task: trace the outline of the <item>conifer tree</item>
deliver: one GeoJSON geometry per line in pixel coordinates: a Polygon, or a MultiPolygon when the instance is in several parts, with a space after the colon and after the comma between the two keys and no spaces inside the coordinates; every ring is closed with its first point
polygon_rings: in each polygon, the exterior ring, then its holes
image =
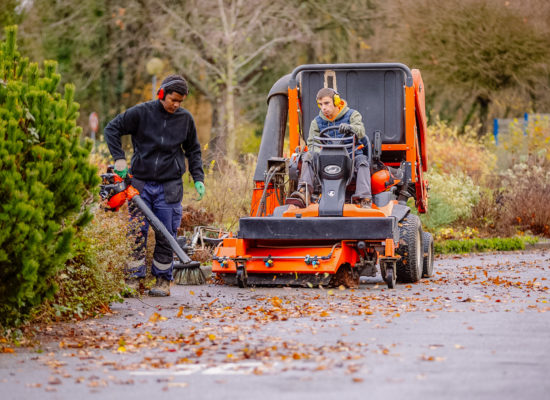
{"type": "Polygon", "coordinates": [[[73,101],[75,86],[67,83],[62,94],[57,88],[61,77],[56,71],[58,65],[53,61],[45,61],[43,69],[18,53],[16,42],[17,26],[5,27],[5,40],[0,43],[0,327],[16,326],[28,316],[33,307],[55,291],[49,278],[61,267],[69,256],[75,227],[88,223],[92,216],[84,205],[86,199],[93,199],[93,192],[98,183],[97,170],[87,162],[92,145],[81,146],[80,141],[81,128],[76,125],[79,105],[73,101]]]}

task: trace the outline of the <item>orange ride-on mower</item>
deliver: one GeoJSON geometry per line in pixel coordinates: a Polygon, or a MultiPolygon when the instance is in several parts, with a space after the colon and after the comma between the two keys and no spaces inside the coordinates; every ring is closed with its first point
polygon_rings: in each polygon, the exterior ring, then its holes
{"type": "Polygon", "coordinates": [[[427,183],[422,176],[427,168],[424,88],[420,72],[398,63],[378,64],[342,64],[302,65],[275,83],[268,96],[268,107],[255,175],[250,216],[240,218],[238,235],[223,240],[214,251],[213,270],[224,282],[244,287],[248,285],[333,285],[358,286],[360,276],[375,276],[378,264],[382,277],[390,289],[398,282],[413,282],[433,274],[433,237],[423,231],[418,216],[411,213],[406,201],[412,197],[419,212],[427,212],[427,183]],[[357,149],[354,137],[333,140],[322,131],[316,142],[320,143],[313,153],[317,180],[311,202],[302,208],[284,203],[286,195],[297,188],[311,120],[317,115],[316,93],[322,86],[335,89],[349,106],[362,114],[368,139],[363,149],[371,164],[372,208],[362,208],[350,201],[354,190],[353,155],[357,149]],[[290,156],[285,158],[283,148],[288,123],[290,156]]]}

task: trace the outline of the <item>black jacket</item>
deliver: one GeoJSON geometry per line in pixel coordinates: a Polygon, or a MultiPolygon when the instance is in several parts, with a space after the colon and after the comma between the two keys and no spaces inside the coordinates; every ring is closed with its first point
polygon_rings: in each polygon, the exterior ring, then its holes
{"type": "Polygon", "coordinates": [[[134,152],[131,162],[132,175],[140,180],[164,182],[172,180],[180,179],[186,170],[184,156],[188,158],[189,172],[195,181],[204,181],[204,174],[202,166],[201,151],[197,136],[195,124],[192,116],[187,110],[180,108],[173,114],[167,112],[159,100],[139,104],[118,115],[106,127],[104,131],[105,138],[114,161],[126,157],[121,145],[121,136],[131,134],[134,152]]]}

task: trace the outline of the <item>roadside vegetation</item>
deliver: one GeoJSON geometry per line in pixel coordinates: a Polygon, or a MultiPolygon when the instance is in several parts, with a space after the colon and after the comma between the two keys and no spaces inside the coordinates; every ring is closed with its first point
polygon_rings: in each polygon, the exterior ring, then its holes
{"type": "Polygon", "coordinates": [[[478,138],[474,129],[467,127],[464,133],[460,134],[458,129],[440,121],[429,127],[428,153],[430,158],[430,172],[426,175],[430,186],[429,197],[429,212],[421,217],[425,228],[434,234],[436,241],[436,251],[451,252],[453,248],[462,253],[470,247],[474,251],[487,249],[498,250],[523,248],[519,243],[525,243],[524,236],[528,243],[533,241],[532,236],[550,237],[550,211],[547,204],[550,199],[550,122],[548,118],[534,120],[525,130],[518,123],[512,126],[509,134],[501,139],[497,147],[492,137],[478,138]],[[447,245],[441,245],[448,240],[464,241],[464,246],[451,242],[447,245]],[[489,239],[493,241],[476,243],[475,239],[489,239]],[[497,238],[509,238],[518,237],[518,241],[510,241],[497,238]]]}

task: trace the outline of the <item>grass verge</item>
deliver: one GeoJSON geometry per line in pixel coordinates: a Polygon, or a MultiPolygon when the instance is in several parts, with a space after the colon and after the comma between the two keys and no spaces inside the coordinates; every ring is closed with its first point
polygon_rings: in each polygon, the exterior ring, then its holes
{"type": "Polygon", "coordinates": [[[457,240],[452,240],[436,241],[434,244],[434,250],[436,254],[448,254],[493,251],[505,251],[524,250],[527,243],[528,244],[534,244],[540,241],[538,237],[525,236],[525,237],[497,238],[481,238],[457,240]]]}

